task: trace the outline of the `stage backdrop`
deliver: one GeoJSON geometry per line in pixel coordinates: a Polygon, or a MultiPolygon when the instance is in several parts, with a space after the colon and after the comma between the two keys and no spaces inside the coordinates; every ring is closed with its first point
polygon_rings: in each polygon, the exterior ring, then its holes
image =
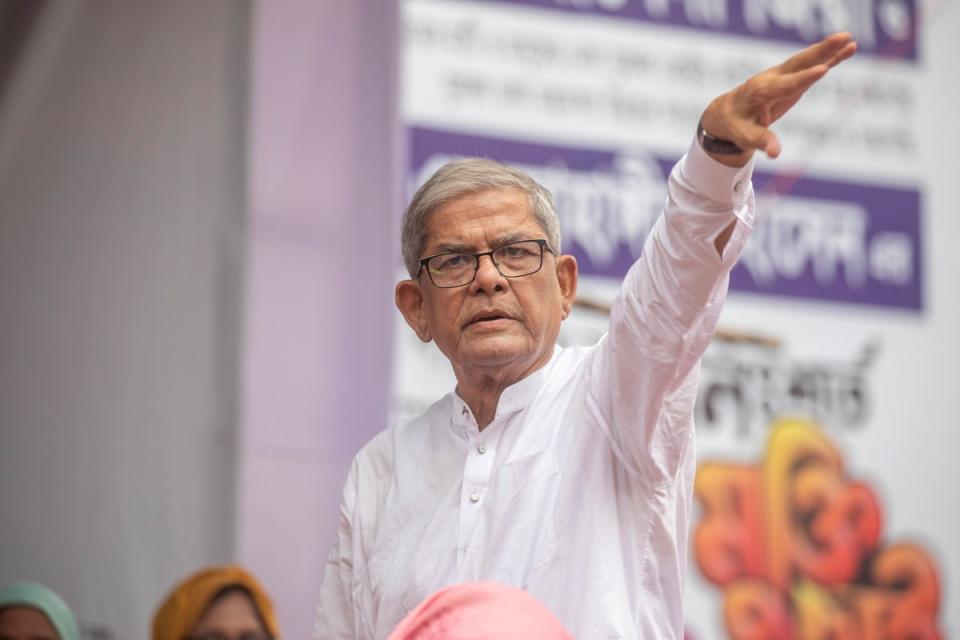
{"type": "MultiPolygon", "coordinates": [[[[232,1],[151,3],[104,0],[95,3],[35,2],[36,22],[24,35],[19,57],[1,57],[0,124],[0,587],[19,580],[39,580],[59,592],[76,612],[85,640],[136,640],[148,637],[151,615],[175,582],[201,566],[233,560],[236,489],[234,483],[245,215],[245,114],[249,3],[232,1]]],[[[3,3],[0,22],[28,3],[3,3]]],[[[0,48],[9,55],[10,40],[0,36],[0,48]]]]}
{"type": "MultiPolygon", "coordinates": [[[[952,496],[960,438],[956,434],[960,309],[955,165],[959,100],[955,80],[960,7],[903,0],[781,3],[758,0],[523,0],[491,2],[407,0],[403,4],[402,112],[407,132],[408,195],[442,163],[459,155],[485,155],[525,168],[554,192],[564,234],[564,251],[577,256],[583,277],[577,310],[564,326],[560,342],[586,345],[602,335],[615,289],[663,206],[665,175],[691,142],[699,115],[711,98],[830,32],[846,29],[857,35],[861,53],[810,91],[798,108],[775,127],[785,147],[779,161],[758,160],[754,181],[762,221],[731,278],[731,293],[718,335],[705,356],[697,412],[699,475],[687,590],[687,628],[691,638],[793,637],[812,638],[949,637],[960,632],[956,592],[960,563],[960,502],[952,496]]],[[[393,405],[394,418],[415,414],[454,386],[448,365],[433,345],[422,345],[398,318],[393,405]]]]}

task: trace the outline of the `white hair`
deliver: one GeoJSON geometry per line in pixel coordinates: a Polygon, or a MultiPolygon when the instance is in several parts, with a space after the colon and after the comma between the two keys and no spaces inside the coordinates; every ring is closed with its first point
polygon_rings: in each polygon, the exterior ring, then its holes
{"type": "Polygon", "coordinates": [[[405,265],[411,277],[416,277],[422,253],[427,243],[426,225],[428,217],[441,206],[463,195],[476,193],[491,189],[514,188],[521,190],[527,197],[530,211],[544,230],[549,248],[557,255],[561,249],[561,238],[559,220],[554,208],[552,194],[524,171],[492,160],[481,158],[464,158],[449,162],[441,167],[417,190],[403,216],[401,235],[401,248],[405,265]]]}

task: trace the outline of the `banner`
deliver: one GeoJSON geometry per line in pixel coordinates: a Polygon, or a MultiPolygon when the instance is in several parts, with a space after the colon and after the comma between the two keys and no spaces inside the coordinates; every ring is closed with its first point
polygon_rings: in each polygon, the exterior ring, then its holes
{"type": "MultiPolygon", "coordinates": [[[[718,335],[703,358],[696,416],[699,467],[685,607],[688,639],[946,638],[960,623],[948,597],[960,560],[953,548],[960,521],[933,496],[955,483],[944,448],[960,446],[945,424],[957,412],[945,393],[924,396],[931,381],[957,380],[952,367],[938,363],[945,342],[956,338],[941,318],[957,309],[954,301],[930,305],[929,176],[944,173],[923,150],[924,62],[918,6],[914,1],[776,2],[769,0],[498,0],[491,2],[408,0],[404,3],[403,118],[407,127],[409,195],[444,162],[459,156],[486,156],[522,168],[552,191],[561,222],[564,252],[576,256],[582,276],[577,307],[561,328],[561,345],[593,344],[606,331],[610,302],[663,206],[667,173],[690,145],[700,115],[711,99],[831,32],[850,29],[858,40],[859,54],[812,88],[775,128],[784,152],[775,162],[759,156],[753,176],[759,219],[746,251],[731,274],[730,295],[718,335]]],[[[396,340],[394,416],[417,414],[455,385],[448,363],[433,345],[420,344],[400,320],[396,340]]]]}

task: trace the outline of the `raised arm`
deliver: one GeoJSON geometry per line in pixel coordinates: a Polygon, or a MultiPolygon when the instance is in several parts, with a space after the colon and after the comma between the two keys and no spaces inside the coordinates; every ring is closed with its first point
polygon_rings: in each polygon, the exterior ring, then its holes
{"type": "Polygon", "coordinates": [[[588,369],[591,407],[623,466],[652,483],[673,480],[692,437],[692,412],[696,391],[698,362],[711,337],[727,291],[729,273],[742,250],[754,223],[754,201],[751,180],[753,152],[759,149],[776,158],[781,144],[769,127],[798,101],[805,91],[831,68],[854,53],[857,47],[848,34],[835,34],[747,80],[744,84],[710,102],[700,121],[707,138],[696,141],[670,174],[664,213],[651,231],[640,258],[630,269],[612,309],[610,331],[591,355],[588,369]]]}

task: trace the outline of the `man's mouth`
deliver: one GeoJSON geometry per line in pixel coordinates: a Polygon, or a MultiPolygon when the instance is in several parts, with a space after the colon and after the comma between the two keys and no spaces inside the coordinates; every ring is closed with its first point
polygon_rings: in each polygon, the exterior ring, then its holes
{"type": "Polygon", "coordinates": [[[504,315],[493,313],[485,314],[479,315],[473,318],[467,323],[468,325],[488,323],[500,320],[509,320],[510,318],[504,315]]]}

